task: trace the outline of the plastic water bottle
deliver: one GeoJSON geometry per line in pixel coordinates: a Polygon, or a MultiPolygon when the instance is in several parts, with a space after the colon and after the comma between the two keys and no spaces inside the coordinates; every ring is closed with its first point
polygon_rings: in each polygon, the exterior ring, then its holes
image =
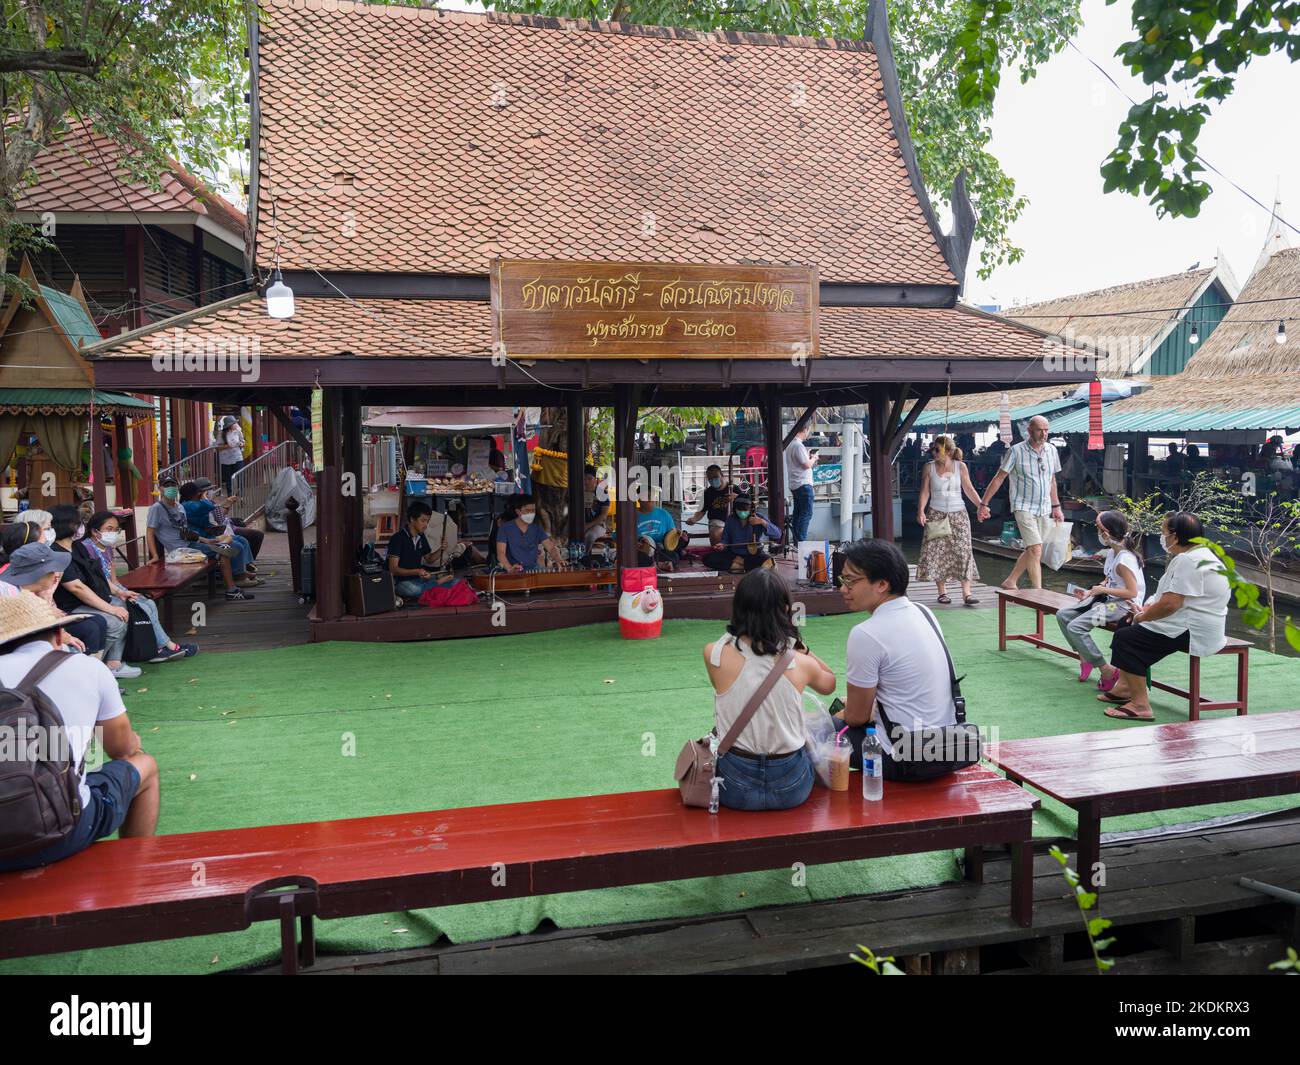
{"type": "Polygon", "coordinates": [[[884,750],[876,734],[875,725],[869,725],[862,746],[862,775],[864,800],[877,801],[883,799],[883,766],[884,750]]]}

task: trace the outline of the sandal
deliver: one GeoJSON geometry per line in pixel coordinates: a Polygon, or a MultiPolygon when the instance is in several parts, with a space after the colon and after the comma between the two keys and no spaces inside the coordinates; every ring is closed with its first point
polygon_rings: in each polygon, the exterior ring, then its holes
{"type": "Polygon", "coordinates": [[[1140,721],[1153,721],[1155,716],[1148,717],[1144,717],[1137,714],[1132,708],[1130,704],[1126,702],[1122,705],[1109,708],[1104,712],[1108,717],[1121,720],[1140,721]]]}
{"type": "Polygon", "coordinates": [[[1098,681],[1097,686],[1100,692],[1110,692],[1117,682],[1121,674],[1118,670],[1107,680],[1104,676],[1098,681]]]}
{"type": "Polygon", "coordinates": [[[1097,696],[1098,701],[1119,705],[1123,705],[1129,702],[1128,697],[1121,697],[1106,693],[1102,693],[1097,696]]]}
{"type": "Polygon", "coordinates": [[[1086,661],[1081,661],[1080,665],[1078,678],[1079,682],[1086,682],[1089,678],[1095,667],[1093,663],[1086,661]]]}
{"type": "Polygon", "coordinates": [[[937,597],[937,603],[945,605],[951,604],[952,600],[947,594],[942,594],[937,597]]]}
{"type": "Polygon", "coordinates": [[[965,606],[972,607],[978,605],[980,601],[977,597],[970,595],[965,597],[963,601],[965,606]]]}

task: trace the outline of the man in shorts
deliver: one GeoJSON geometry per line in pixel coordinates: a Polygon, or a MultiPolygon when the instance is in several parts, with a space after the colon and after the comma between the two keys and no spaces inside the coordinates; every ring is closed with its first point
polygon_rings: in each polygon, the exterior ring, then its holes
{"type": "Polygon", "coordinates": [[[1022,573],[1027,571],[1032,588],[1041,588],[1041,562],[1042,546],[1055,524],[1063,520],[1056,479],[1061,468],[1057,450],[1048,443],[1048,420],[1036,415],[1028,424],[1028,438],[1013,445],[1003,455],[999,470],[983,493],[977,519],[984,521],[990,517],[989,500],[996,494],[1004,480],[1008,480],[1011,506],[1024,548],[1018,557],[1011,573],[1000,585],[1007,590],[1014,589],[1022,573]]]}
{"type": "Polygon", "coordinates": [[[51,864],[88,848],[95,841],[119,832],[121,837],[154,835],[159,814],[160,798],[157,763],[142,750],[140,737],[131,726],[115,679],[104,663],[87,655],[67,653],[65,629],[78,615],[59,615],[48,602],[28,592],[0,599],[0,684],[13,690],[53,650],[65,657],[35,685],[62,715],[71,761],[82,768],[79,785],[81,811],[69,836],[36,852],[0,860],[0,871],[28,869],[51,864]],[[97,769],[83,765],[89,741],[96,732],[100,733],[99,749],[110,759],[97,769]]]}

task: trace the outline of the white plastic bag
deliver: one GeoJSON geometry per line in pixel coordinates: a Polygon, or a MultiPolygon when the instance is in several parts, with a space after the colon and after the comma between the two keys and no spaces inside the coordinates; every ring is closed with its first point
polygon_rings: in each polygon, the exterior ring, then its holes
{"type": "Polygon", "coordinates": [[[805,712],[803,716],[806,739],[806,748],[812,761],[819,781],[823,787],[830,787],[830,752],[835,743],[836,731],[832,718],[820,701],[805,691],[805,712]]]}
{"type": "Polygon", "coordinates": [[[1041,563],[1053,570],[1059,570],[1062,564],[1071,557],[1070,539],[1073,523],[1064,521],[1059,523],[1053,523],[1053,528],[1050,534],[1042,546],[1041,563]]]}

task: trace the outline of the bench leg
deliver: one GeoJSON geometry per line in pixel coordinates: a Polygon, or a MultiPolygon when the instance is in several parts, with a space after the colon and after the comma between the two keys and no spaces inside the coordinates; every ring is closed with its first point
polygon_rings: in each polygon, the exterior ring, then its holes
{"type": "Polygon", "coordinates": [[[282,971],[284,975],[296,975],[298,971],[298,959],[296,937],[294,899],[292,895],[285,895],[280,900],[279,910],[281,931],[282,961],[282,971]]]}
{"type": "Polygon", "coordinates": [[[174,618],[174,597],[169,594],[163,596],[162,601],[162,622],[164,630],[170,635],[175,631],[174,618]]]}
{"type": "Polygon", "coordinates": [[[1081,884],[1089,891],[1096,890],[1095,878],[1100,858],[1100,819],[1091,803],[1078,808],[1078,872],[1081,884]]]}
{"type": "Polygon", "coordinates": [[[999,651],[1005,651],[1007,645],[1006,632],[1006,611],[1007,605],[1005,597],[998,595],[999,626],[998,632],[999,638],[999,651]]]}
{"type": "Polygon", "coordinates": [[[1200,659],[1196,656],[1189,656],[1189,721],[1197,721],[1200,717],[1201,696],[1200,691],[1200,659]]]}
{"type": "Polygon", "coordinates": [[[1011,844],[1011,918],[1018,926],[1026,928],[1032,926],[1033,908],[1033,845],[1031,840],[1016,841],[1011,844]]]}
{"type": "Polygon", "coordinates": [[[1248,712],[1248,648],[1237,652],[1237,698],[1239,705],[1237,709],[1237,716],[1245,716],[1248,712]]]}
{"type": "Polygon", "coordinates": [[[315,944],[313,918],[311,914],[304,914],[301,918],[301,942],[300,951],[302,967],[311,967],[315,961],[315,944]]]}
{"type": "Polygon", "coordinates": [[[1040,609],[1036,607],[1036,625],[1035,636],[1041,641],[1044,637],[1044,612],[1040,609]]]}
{"type": "Polygon", "coordinates": [[[964,879],[980,885],[984,882],[984,858],[982,846],[976,846],[965,848],[965,854],[963,868],[964,879]]]}

